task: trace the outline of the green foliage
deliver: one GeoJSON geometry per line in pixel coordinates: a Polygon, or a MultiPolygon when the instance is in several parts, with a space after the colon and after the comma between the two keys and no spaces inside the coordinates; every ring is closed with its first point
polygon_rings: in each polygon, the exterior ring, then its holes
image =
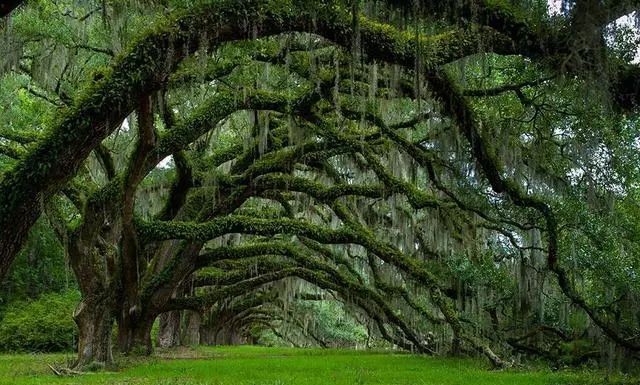
{"type": "Polygon", "coordinates": [[[493,259],[493,254],[489,253],[484,253],[471,257],[459,254],[451,256],[446,262],[452,276],[458,279],[465,285],[470,288],[481,288],[479,287],[489,288],[500,293],[508,293],[513,290],[514,283],[510,280],[508,268],[495,263],[493,259]]]}
{"type": "MultiPolygon", "coordinates": [[[[309,344],[317,347],[317,342],[310,338],[310,334],[332,347],[356,347],[363,346],[367,340],[367,332],[365,327],[357,322],[348,312],[345,305],[337,301],[330,300],[314,301],[297,300],[291,307],[292,317],[296,317],[300,321],[286,323],[279,327],[280,334],[288,336],[303,346],[309,344]],[[301,329],[306,325],[306,330],[301,329]]],[[[283,340],[271,331],[266,331],[259,334],[259,343],[268,346],[290,346],[289,342],[283,340]]]]}
{"type": "Polygon", "coordinates": [[[364,344],[367,338],[367,333],[365,327],[355,321],[353,317],[346,312],[343,304],[335,301],[307,301],[307,303],[302,305],[311,316],[314,321],[317,335],[332,346],[340,346],[344,347],[351,346],[355,346],[364,344]]]}
{"type": "Polygon", "coordinates": [[[14,302],[9,307],[0,323],[0,350],[7,351],[46,352],[67,351],[72,350],[77,339],[77,330],[71,315],[80,299],[80,294],[74,290],[59,294],[47,294],[34,301],[14,302]]]}
{"type": "Polygon", "coordinates": [[[576,364],[583,363],[587,359],[594,356],[598,352],[598,348],[593,341],[585,339],[579,339],[573,341],[561,343],[559,347],[560,361],[565,364],[576,364]]]}
{"type": "Polygon", "coordinates": [[[614,54],[619,58],[626,63],[630,63],[637,57],[637,50],[640,42],[640,38],[635,30],[630,26],[616,26],[612,28],[609,38],[609,44],[614,54]]]}
{"type": "Polygon", "coordinates": [[[47,220],[41,218],[32,229],[26,244],[17,257],[7,277],[0,285],[0,312],[9,302],[36,298],[45,293],[58,292],[74,287],[75,283],[72,272],[67,269],[63,249],[47,220]]]}

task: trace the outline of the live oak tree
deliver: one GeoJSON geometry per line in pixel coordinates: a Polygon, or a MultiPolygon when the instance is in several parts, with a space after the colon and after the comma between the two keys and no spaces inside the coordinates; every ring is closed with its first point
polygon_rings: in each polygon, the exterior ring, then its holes
{"type": "MultiPolygon", "coordinates": [[[[36,219],[45,215],[65,246],[83,298],[74,315],[80,331],[78,367],[112,362],[111,330],[117,322],[119,351],[151,353],[151,326],[159,316],[166,344],[176,339],[177,311],[191,312],[195,330],[202,315],[214,335],[200,337],[204,343],[245,339],[255,327],[280,332],[279,325],[301,323],[288,304],[310,294],[309,286],[340,300],[379,337],[405,349],[424,353],[479,352],[497,366],[506,365],[501,356],[515,350],[559,360],[581,339],[608,341],[632,359],[640,348],[637,206],[637,89],[639,71],[628,52],[633,45],[611,24],[639,7],[635,1],[577,1],[564,16],[548,16],[545,3],[468,0],[452,2],[338,1],[248,1],[52,3],[34,0],[9,18],[4,35],[13,54],[6,54],[2,92],[21,97],[3,112],[0,152],[4,158],[0,186],[0,275],[5,273],[36,219]],[[156,19],[142,34],[138,28],[156,19]]],[[[302,325],[301,332],[322,346],[323,340],[302,325]]],[[[579,361],[593,353],[574,351],[572,359],[579,361]]]]}

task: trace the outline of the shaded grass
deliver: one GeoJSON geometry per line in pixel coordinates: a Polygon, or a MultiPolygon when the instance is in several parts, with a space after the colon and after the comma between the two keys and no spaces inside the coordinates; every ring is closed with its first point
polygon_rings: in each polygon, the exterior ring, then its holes
{"type": "Polygon", "coordinates": [[[520,385],[605,384],[602,373],[574,371],[552,372],[547,370],[509,371],[489,371],[483,361],[468,359],[435,358],[385,352],[367,352],[343,350],[268,348],[248,346],[244,347],[202,347],[195,349],[181,349],[159,352],[158,357],[126,363],[119,372],[90,373],[82,376],[61,378],[52,376],[46,363],[63,362],[68,355],[10,355],[0,356],[0,384],[87,384],[144,385],[148,384],[171,385],[200,385],[204,384],[229,385],[316,385],[322,384],[353,385],[375,384],[394,385],[520,385]]]}

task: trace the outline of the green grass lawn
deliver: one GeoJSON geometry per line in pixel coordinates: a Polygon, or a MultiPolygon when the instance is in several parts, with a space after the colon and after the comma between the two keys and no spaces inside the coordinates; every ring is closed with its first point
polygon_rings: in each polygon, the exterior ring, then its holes
{"type": "Polygon", "coordinates": [[[0,384],[51,384],[182,385],[210,384],[225,385],[315,385],[326,384],[449,385],[517,385],[604,384],[603,374],[567,371],[553,372],[544,370],[524,371],[509,370],[497,372],[488,370],[484,362],[475,360],[435,358],[384,352],[361,352],[341,350],[294,349],[249,347],[218,347],[160,352],[158,357],[127,365],[118,372],[92,373],[74,377],[55,377],[47,367],[47,363],[60,363],[72,356],[58,355],[0,355],[0,384]]]}

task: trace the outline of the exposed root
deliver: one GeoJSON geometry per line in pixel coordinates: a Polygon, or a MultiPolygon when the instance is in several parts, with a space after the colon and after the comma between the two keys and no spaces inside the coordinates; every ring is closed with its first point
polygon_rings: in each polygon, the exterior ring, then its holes
{"type": "Polygon", "coordinates": [[[48,364],[48,366],[55,375],[61,377],[66,377],[75,376],[83,374],[82,372],[71,369],[72,368],[63,367],[55,365],[48,364]]]}

